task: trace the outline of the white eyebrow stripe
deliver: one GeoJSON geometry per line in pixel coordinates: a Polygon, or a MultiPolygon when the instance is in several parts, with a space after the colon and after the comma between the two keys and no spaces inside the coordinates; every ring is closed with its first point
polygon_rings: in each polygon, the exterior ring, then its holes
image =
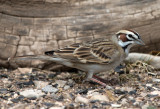
{"type": "MultiPolygon", "coordinates": [[[[115,34],[118,34],[122,33],[127,34],[131,34],[135,39],[133,40],[138,39],[139,39],[139,34],[136,32],[134,32],[127,30],[121,30],[115,34]],[[136,33],[138,34],[138,36],[135,34],[136,33]]],[[[129,39],[128,36],[127,38],[129,39]]]]}

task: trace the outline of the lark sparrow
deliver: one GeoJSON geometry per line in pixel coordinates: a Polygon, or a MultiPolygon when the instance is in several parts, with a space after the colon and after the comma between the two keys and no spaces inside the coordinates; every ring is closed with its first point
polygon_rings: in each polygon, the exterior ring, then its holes
{"type": "Polygon", "coordinates": [[[88,72],[87,77],[88,80],[92,80],[101,84],[104,85],[102,82],[92,77],[94,73],[106,71],[112,69],[113,69],[119,65],[127,56],[131,47],[136,44],[139,44],[144,45],[143,41],[142,41],[140,36],[137,32],[130,30],[121,30],[119,31],[109,39],[101,38],[86,42],[82,43],[76,43],[62,49],[55,51],[51,51],[45,52],[45,54],[53,57],[53,59],[52,60],[60,64],[62,64],[66,66],[76,68],[86,72],[88,72]]]}
{"type": "Polygon", "coordinates": [[[93,74],[95,73],[102,72],[112,69],[113,69],[119,65],[127,56],[129,52],[131,47],[136,44],[139,44],[144,45],[143,41],[141,39],[140,35],[136,32],[132,30],[121,30],[119,31],[109,39],[104,38],[94,39],[94,40],[82,43],[76,43],[59,50],[55,51],[48,51],[44,53],[49,56],[40,56],[36,58],[47,60],[53,61],[57,63],[62,64],[66,66],[79,69],[83,71],[87,72],[87,80],[91,80],[96,82],[102,85],[107,85],[96,78],[93,78],[93,74]]]}

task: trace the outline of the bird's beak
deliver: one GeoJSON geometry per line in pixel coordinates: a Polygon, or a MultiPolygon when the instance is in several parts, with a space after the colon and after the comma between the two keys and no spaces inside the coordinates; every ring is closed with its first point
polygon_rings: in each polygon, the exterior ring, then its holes
{"type": "Polygon", "coordinates": [[[141,39],[137,39],[135,42],[140,45],[145,45],[145,44],[141,39]]]}

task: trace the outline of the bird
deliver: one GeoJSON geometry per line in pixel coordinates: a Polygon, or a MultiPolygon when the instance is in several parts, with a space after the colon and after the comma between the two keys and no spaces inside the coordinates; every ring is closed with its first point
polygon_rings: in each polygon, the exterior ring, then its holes
{"type": "Polygon", "coordinates": [[[105,84],[98,80],[94,78],[93,77],[94,74],[100,72],[102,72],[116,68],[128,55],[131,47],[137,44],[144,45],[144,43],[141,38],[139,34],[135,31],[131,30],[120,30],[114,35],[110,38],[109,39],[105,38],[102,38],[94,39],[91,41],[84,42],[80,43],[76,43],[68,46],[64,48],[54,51],[46,51],[45,54],[46,55],[53,57],[53,59],[52,60],[60,64],[62,64],[69,67],[76,68],[85,72],[87,72],[87,75],[86,80],[91,80],[96,82],[102,85],[106,85],[105,84]]]}
{"type": "Polygon", "coordinates": [[[102,86],[106,86],[106,84],[95,77],[94,76],[95,73],[103,72],[116,68],[128,55],[130,51],[130,48],[137,44],[141,45],[145,45],[141,38],[141,37],[136,31],[132,30],[124,29],[125,30],[120,30],[109,38],[101,38],[93,39],[93,40],[80,43],[75,43],[67,46],[61,49],[56,50],[46,51],[43,56],[36,57],[38,60],[38,58],[43,60],[44,59],[52,61],[69,67],[78,69],[87,73],[87,75],[85,81],[93,81],[102,85],[102,86]]]}

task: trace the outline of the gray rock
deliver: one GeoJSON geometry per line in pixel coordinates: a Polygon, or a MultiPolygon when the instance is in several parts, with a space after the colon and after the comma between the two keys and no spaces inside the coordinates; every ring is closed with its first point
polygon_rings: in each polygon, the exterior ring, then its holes
{"type": "Polygon", "coordinates": [[[112,104],[110,105],[114,108],[119,108],[123,105],[119,104],[112,104]]]}
{"type": "Polygon", "coordinates": [[[35,86],[37,89],[41,89],[49,84],[49,82],[39,81],[34,81],[35,86]]]}
{"type": "Polygon", "coordinates": [[[61,80],[56,80],[55,83],[58,84],[58,87],[64,87],[66,85],[67,81],[61,80]]]}
{"type": "Polygon", "coordinates": [[[67,99],[71,100],[75,99],[75,96],[71,93],[65,93],[63,94],[65,99],[67,99]]]}
{"type": "Polygon", "coordinates": [[[154,78],[151,80],[154,82],[160,82],[160,79],[154,78]]]}
{"type": "Polygon", "coordinates": [[[64,99],[63,95],[58,95],[54,93],[53,94],[52,92],[51,97],[53,97],[54,100],[59,101],[63,101],[64,99]]]}
{"type": "Polygon", "coordinates": [[[24,74],[28,73],[31,73],[33,69],[31,68],[18,68],[18,70],[22,73],[26,73],[24,74]]]}
{"type": "Polygon", "coordinates": [[[98,94],[91,96],[90,100],[93,101],[91,100],[96,100],[109,102],[109,100],[107,96],[99,94],[98,94]]]}
{"type": "Polygon", "coordinates": [[[38,98],[44,95],[45,95],[41,90],[33,89],[29,89],[25,90],[21,92],[20,91],[20,95],[21,95],[27,98],[34,98],[34,97],[38,98]]]}
{"type": "Polygon", "coordinates": [[[0,94],[6,94],[8,91],[8,89],[2,88],[0,90],[0,94]]]}
{"type": "Polygon", "coordinates": [[[129,102],[126,101],[129,101],[125,98],[124,97],[121,101],[122,106],[123,105],[125,105],[129,102]]]}
{"type": "Polygon", "coordinates": [[[74,86],[75,83],[76,82],[71,79],[69,79],[68,82],[68,84],[73,84],[74,86]]]}
{"type": "Polygon", "coordinates": [[[108,85],[107,84],[106,89],[111,90],[113,90],[113,87],[112,87],[108,85]]]}
{"type": "Polygon", "coordinates": [[[148,87],[152,87],[153,85],[154,84],[149,84],[149,83],[145,85],[148,87]]]}
{"type": "Polygon", "coordinates": [[[66,107],[63,106],[61,107],[51,107],[48,109],[64,109],[66,107]]]}
{"type": "Polygon", "coordinates": [[[85,103],[85,104],[89,103],[89,100],[88,99],[83,97],[80,95],[79,95],[75,98],[75,102],[80,103],[85,103]]]}
{"type": "Polygon", "coordinates": [[[70,89],[70,86],[69,85],[65,85],[64,88],[64,90],[66,90],[70,89]]]}
{"type": "Polygon", "coordinates": [[[56,88],[51,85],[48,85],[44,87],[43,86],[42,91],[49,93],[47,92],[51,93],[55,93],[58,92],[59,89],[56,88]]]}
{"type": "Polygon", "coordinates": [[[132,104],[135,106],[139,106],[140,104],[141,103],[137,101],[132,104]]]}
{"type": "MultiPolygon", "coordinates": [[[[149,105],[150,104],[146,104],[142,106],[141,109],[148,109],[149,105]]],[[[153,109],[154,109],[154,108],[153,107],[153,109]]]]}
{"type": "Polygon", "coordinates": [[[156,96],[160,96],[160,91],[156,90],[158,91],[154,91],[150,93],[151,95],[156,96]]]}

